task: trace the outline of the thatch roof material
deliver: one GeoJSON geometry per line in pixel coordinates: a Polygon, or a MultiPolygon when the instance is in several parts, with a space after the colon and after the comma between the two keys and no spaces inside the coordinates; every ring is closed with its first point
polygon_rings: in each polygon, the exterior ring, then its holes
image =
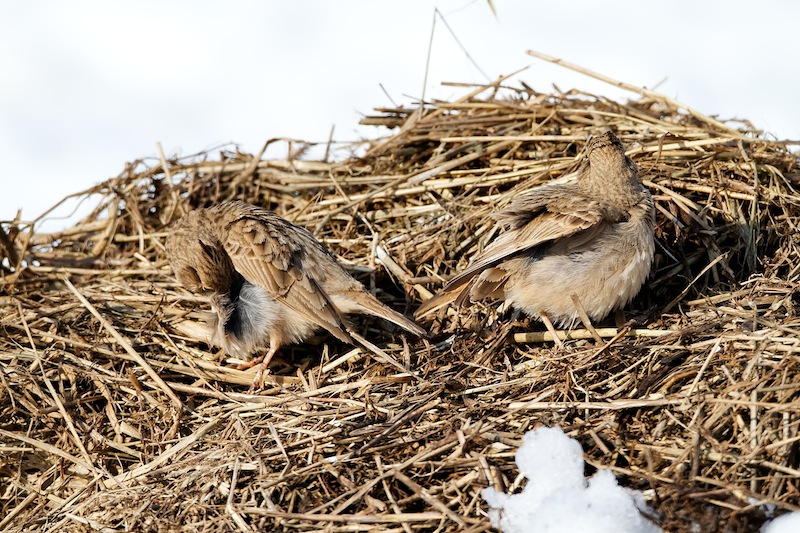
{"type": "Polygon", "coordinates": [[[123,174],[88,191],[102,196],[91,214],[72,228],[46,235],[22,220],[2,223],[0,303],[0,529],[15,531],[103,530],[482,531],[489,528],[479,491],[489,484],[503,491],[516,486],[513,455],[523,433],[539,424],[557,424],[582,442],[590,465],[611,469],[629,486],[644,491],[668,531],[685,531],[695,522],[704,530],[753,531],[763,520],[762,503],[784,511],[798,508],[800,377],[800,256],[797,236],[800,214],[798,159],[784,142],[772,141],[745,122],[733,124],[706,117],[650,92],[627,104],[575,91],[549,94],[500,80],[452,102],[435,102],[419,108],[380,109],[364,123],[397,127],[395,135],[368,144],[364,155],[341,162],[263,159],[234,151],[131,164],[123,174]],[[206,302],[178,286],[166,264],[163,242],[170,223],[189,209],[235,198],[265,206],[312,231],[384,302],[408,314],[497,234],[489,215],[520,192],[569,175],[579,166],[586,139],[605,126],[615,130],[640,168],[658,207],[657,259],[649,282],[627,311],[633,333],[597,323],[604,340],[570,340],[560,353],[538,333],[543,327],[497,306],[480,305],[459,316],[442,312],[431,326],[432,342],[406,338],[371,320],[362,322],[363,334],[416,373],[412,376],[331,338],[281,350],[284,367],[260,395],[245,394],[253,371],[239,371],[202,340],[206,302]]]}

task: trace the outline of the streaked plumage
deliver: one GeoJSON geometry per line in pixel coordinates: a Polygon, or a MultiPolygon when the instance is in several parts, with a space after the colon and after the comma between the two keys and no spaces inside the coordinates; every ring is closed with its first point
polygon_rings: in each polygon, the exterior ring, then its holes
{"type": "Polygon", "coordinates": [[[590,139],[587,149],[587,160],[579,171],[575,182],[540,187],[521,196],[495,215],[497,222],[507,230],[474,259],[465,270],[451,279],[439,293],[420,307],[415,316],[419,318],[453,301],[459,306],[488,297],[508,300],[529,315],[565,325],[573,324],[579,317],[570,294],[575,293],[591,319],[598,320],[627,304],[638,292],[649,274],[654,254],[654,229],[655,211],[651,195],[643,185],[634,162],[625,155],[621,142],[611,131],[590,139]]]}
{"type": "Polygon", "coordinates": [[[418,336],[425,336],[427,332],[412,321],[381,303],[343,269],[327,249],[306,230],[265,209],[239,201],[233,201],[190,212],[178,221],[168,237],[166,244],[169,262],[182,285],[192,291],[208,293],[215,318],[212,324],[212,341],[230,354],[248,359],[258,346],[268,345],[269,349],[263,360],[261,370],[256,378],[259,382],[273,355],[282,344],[300,342],[320,329],[325,329],[340,340],[353,344],[346,313],[365,313],[383,318],[418,336]]]}

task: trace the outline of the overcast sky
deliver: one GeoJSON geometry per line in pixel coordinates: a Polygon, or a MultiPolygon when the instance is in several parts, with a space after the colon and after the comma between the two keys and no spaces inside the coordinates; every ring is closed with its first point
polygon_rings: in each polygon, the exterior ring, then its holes
{"type": "MultiPolygon", "coordinates": [[[[528,66],[518,77],[539,91],[576,88],[621,99],[634,96],[525,54],[531,48],[635,85],[653,88],[703,112],[723,118],[745,118],[779,138],[800,139],[799,71],[800,41],[796,38],[800,1],[618,1],[572,0],[568,3],[495,0],[496,19],[485,0],[323,1],[120,1],[79,0],[0,2],[0,185],[0,220],[10,220],[21,207],[24,219],[33,219],[61,198],[121,173],[126,162],[155,155],[158,140],[168,155],[187,155],[232,142],[246,152],[257,152],[268,138],[283,137],[324,142],[335,124],[335,140],[346,141],[376,134],[375,128],[358,127],[358,120],[374,107],[408,103],[421,96],[435,5],[476,65],[469,60],[441,20],[436,23],[426,97],[455,98],[464,90],[441,86],[442,81],[482,83],[528,66]]],[[[283,157],[286,146],[275,145],[266,157],[283,157]]]]}

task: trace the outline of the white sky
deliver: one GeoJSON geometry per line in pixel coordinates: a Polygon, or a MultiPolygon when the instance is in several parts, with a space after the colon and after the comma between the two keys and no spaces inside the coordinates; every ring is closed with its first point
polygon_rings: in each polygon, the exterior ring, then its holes
{"type": "MultiPolygon", "coordinates": [[[[408,103],[421,95],[434,6],[438,8],[473,59],[491,79],[529,66],[519,77],[538,91],[577,88],[618,98],[634,96],[524,54],[529,48],[570,61],[633,85],[652,87],[663,81],[657,90],[707,114],[748,119],[780,138],[800,139],[799,70],[800,42],[796,36],[800,2],[780,1],[593,1],[550,2],[495,0],[498,16],[495,20],[485,0],[323,1],[123,1],[75,0],[68,2],[33,0],[0,3],[0,220],[10,220],[21,207],[24,219],[32,219],[62,198],[120,173],[128,161],[156,155],[155,143],[160,140],[167,155],[187,155],[233,141],[246,152],[257,152],[266,140],[277,136],[324,142],[335,124],[335,140],[346,141],[375,135],[377,129],[358,127],[359,116],[391,103],[380,84],[397,104],[408,103]]],[[[442,81],[483,83],[486,79],[470,62],[442,23],[437,21],[426,97],[454,98],[464,90],[440,86],[442,81]]],[[[285,144],[269,149],[267,157],[285,156],[285,144]]]]}

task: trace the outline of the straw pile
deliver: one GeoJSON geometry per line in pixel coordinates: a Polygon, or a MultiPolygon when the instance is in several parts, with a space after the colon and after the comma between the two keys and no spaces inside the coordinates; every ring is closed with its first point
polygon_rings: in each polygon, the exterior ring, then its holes
{"type": "Polygon", "coordinates": [[[364,155],[341,162],[265,159],[235,152],[131,164],[123,174],[88,191],[102,198],[87,219],[60,233],[44,234],[25,221],[3,222],[0,311],[0,529],[11,531],[485,531],[489,528],[479,491],[488,484],[505,491],[520,489],[513,457],[524,432],[541,424],[559,425],[583,444],[591,468],[611,468],[625,485],[643,491],[667,531],[753,531],[765,520],[765,508],[782,512],[798,508],[800,377],[800,257],[796,235],[800,217],[798,158],[781,142],[768,140],[746,123],[723,123],[647,91],[628,104],[577,92],[546,94],[500,80],[452,102],[437,102],[418,109],[381,109],[364,123],[398,128],[393,136],[368,143],[364,155]],[[489,215],[520,193],[577,170],[587,138],[605,126],[615,130],[637,163],[658,204],[657,257],[650,280],[625,314],[635,322],[617,331],[613,321],[596,325],[601,341],[580,330],[557,352],[540,325],[501,307],[480,304],[458,316],[441,312],[430,326],[431,342],[407,338],[372,320],[359,322],[362,333],[415,373],[410,375],[365,352],[324,336],[318,342],[283,348],[267,388],[256,395],[245,394],[254,370],[239,371],[204,340],[205,301],[178,286],[165,260],[164,240],[170,224],[189,209],[235,198],[259,204],[313,231],[382,301],[407,314],[496,235],[489,215]]]}

